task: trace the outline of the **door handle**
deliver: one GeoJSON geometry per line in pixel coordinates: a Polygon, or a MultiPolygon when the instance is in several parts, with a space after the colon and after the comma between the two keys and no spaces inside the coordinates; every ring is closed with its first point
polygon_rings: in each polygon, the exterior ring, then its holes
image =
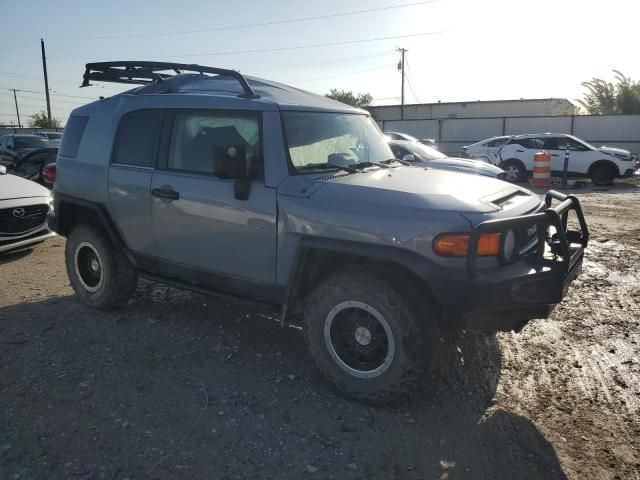
{"type": "Polygon", "coordinates": [[[525,151],[523,150],[516,150],[516,152],[522,153],[525,151]]]}
{"type": "Polygon", "coordinates": [[[557,157],[560,155],[558,154],[551,154],[552,157],[557,157]]]}
{"type": "Polygon", "coordinates": [[[163,187],[161,188],[154,188],[151,192],[153,196],[163,199],[172,200],[179,200],[180,196],[179,192],[175,191],[169,187],[163,187]]]}

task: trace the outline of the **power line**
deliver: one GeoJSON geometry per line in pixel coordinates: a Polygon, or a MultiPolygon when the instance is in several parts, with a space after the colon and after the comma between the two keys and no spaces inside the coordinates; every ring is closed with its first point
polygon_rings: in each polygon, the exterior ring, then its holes
{"type": "Polygon", "coordinates": [[[354,75],[366,72],[383,69],[390,68],[390,65],[387,64],[375,67],[342,74],[327,76],[311,79],[300,80],[296,80],[293,82],[302,83],[327,79],[336,78],[354,75]]]}
{"type": "Polygon", "coordinates": [[[422,103],[418,97],[418,96],[411,80],[413,78],[413,74],[408,61],[406,61],[406,64],[409,75],[407,75],[407,81],[409,85],[411,91],[417,103],[422,103]]]}
{"type": "MultiPolygon", "coordinates": [[[[432,32],[426,32],[394,36],[381,37],[365,39],[336,42],[313,44],[291,46],[262,49],[247,50],[225,51],[193,54],[171,55],[163,55],[167,58],[180,58],[206,56],[218,56],[257,53],[273,52],[330,46],[339,46],[344,45],[365,43],[369,42],[389,40],[435,35],[443,33],[445,31],[434,31],[432,32]]],[[[53,60],[85,60],[87,57],[47,57],[53,60]]],[[[101,60],[105,62],[110,60],[101,60]]]]}
{"type": "Polygon", "coordinates": [[[286,24],[340,17],[404,8],[439,2],[443,0],[427,0],[424,1],[374,8],[344,12],[315,16],[248,24],[229,26],[221,26],[204,29],[162,32],[120,35],[75,36],[61,36],[47,37],[48,40],[73,40],[127,38],[139,38],[160,36],[179,35],[233,30],[286,24]]]}
{"type": "MultiPolygon", "coordinates": [[[[55,93],[49,93],[53,96],[56,96],[73,98],[77,98],[90,99],[94,100],[97,98],[93,97],[85,96],[71,95],[55,93]]],[[[32,93],[39,94],[43,96],[45,95],[45,91],[40,91],[21,89],[16,89],[16,91],[21,92],[32,93]]],[[[6,89],[11,90],[14,88],[12,87],[1,87],[0,85],[0,89],[6,89]]],[[[50,90],[50,92],[55,92],[55,90],[50,90]]]]}
{"type": "MultiPolygon", "coordinates": [[[[343,57],[337,60],[325,61],[313,62],[299,63],[292,65],[287,65],[283,67],[286,68],[291,68],[311,66],[322,65],[326,65],[349,62],[380,57],[395,55],[395,51],[385,51],[381,52],[364,55],[362,55],[347,57],[343,57]]],[[[256,71],[262,72],[263,71],[269,71],[282,70],[283,66],[277,66],[273,67],[269,67],[268,69],[257,68],[256,71]]]]}
{"type": "MultiPolygon", "coordinates": [[[[0,76],[5,76],[13,78],[20,78],[31,79],[41,81],[42,77],[41,76],[25,74],[21,74],[9,72],[0,72],[0,76]]],[[[71,84],[78,86],[78,82],[74,82],[67,80],[56,79],[52,78],[51,80],[62,83],[66,83],[71,84]]]]}

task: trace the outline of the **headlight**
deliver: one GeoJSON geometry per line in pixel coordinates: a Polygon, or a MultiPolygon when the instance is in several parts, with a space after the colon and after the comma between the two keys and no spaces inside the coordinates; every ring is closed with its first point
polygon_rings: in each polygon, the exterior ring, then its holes
{"type": "Polygon", "coordinates": [[[514,230],[508,229],[503,235],[502,247],[501,251],[503,259],[507,262],[510,262],[514,260],[516,255],[516,236],[514,230]]]}

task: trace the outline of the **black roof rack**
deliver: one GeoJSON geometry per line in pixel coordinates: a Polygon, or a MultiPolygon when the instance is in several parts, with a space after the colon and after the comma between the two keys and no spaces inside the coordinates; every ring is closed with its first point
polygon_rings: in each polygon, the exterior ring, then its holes
{"type": "Polygon", "coordinates": [[[247,98],[259,98],[240,71],[190,64],[144,61],[113,61],[109,62],[87,63],[81,87],[89,86],[91,80],[109,82],[131,84],[147,84],[158,83],[173,76],[185,72],[196,72],[200,74],[208,73],[235,78],[240,84],[244,92],[240,97],[247,98]],[[162,73],[173,70],[174,74],[162,73]]]}

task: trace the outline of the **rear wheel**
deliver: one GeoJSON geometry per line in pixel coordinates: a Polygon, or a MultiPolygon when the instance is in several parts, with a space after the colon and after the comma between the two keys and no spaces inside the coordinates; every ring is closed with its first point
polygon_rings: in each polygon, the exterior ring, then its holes
{"type": "Polygon", "coordinates": [[[597,186],[607,186],[612,185],[616,175],[614,170],[612,166],[606,165],[598,165],[592,169],[590,176],[593,184],[597,186]]]}
{"type": "Polygon", "coordinates": [[[77,296],[87,305],[101,309],[108,309],[120,306],[127,303],[137,286],[137,272],[120,249],[112,243],[104,232],[98,227],[87,224],[75,226],[67,240],[65,250],[65,256],[67,272],[72,286],[77,296]]]}
{"type": "Polygon", "coordinates": [[[386,403],[408,395],[419,385],[427,364],[429,333],[429,323],[434,321],[430,309],[410,293],[411,289],[402,289],[398,281],[388,280],[382,271],[366,267],[361,267],[353,270],[335,273],[316,287],[308,299],[305,311],[305,336],[310,352],[319,368],[333,385],[342,393],[352,398],[369,403],[386,403]]]}
{"type": "Polygon", "coordinates": [[[519,161],[513,160],[508,160],[503,163],[502,167],[506,174],[506,179],[507,181],[519,183],[520,182],[524,182],[526,178],[526,171],[523,165],[519,161]]]}

